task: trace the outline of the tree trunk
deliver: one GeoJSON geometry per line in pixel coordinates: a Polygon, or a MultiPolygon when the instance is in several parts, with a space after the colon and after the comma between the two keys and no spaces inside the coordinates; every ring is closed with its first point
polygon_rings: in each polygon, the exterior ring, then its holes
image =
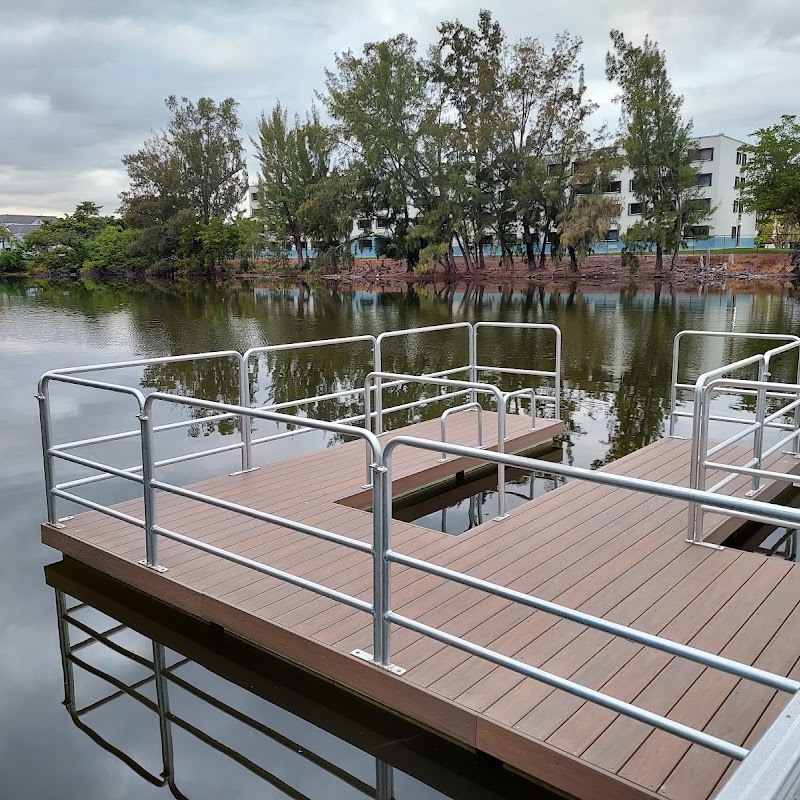
{"type": "Polygon", "coordinates": [[[575,273],[578,272],[578,263],[576,249],[572,246],[568,246],[568,250],[570,261],[570,270],[575,273]]]}
{"type": "Polygon", "coordinates": [[[301,271],[304,267],[302,241],[301,237],[299,233],[293,234],[293,239],[297,257],[297,266],[301,271]]]}
{"type": "Polygon", "coordinates": [[[523,231],[523,242],[525,250],[526,261],[528,270],[531,271],[535,270],[536,265],[535,260],[534,239],[534,235],[531,230],[530,221],[527,217],[523,217],[522,221],[523,231]]]}
{"type": "Polygon", "coordinates": [[[540,268],[544,269],[546,256],[545,254],[548,237],[547,231],[545,230],[542,235],[540,257],[540,268]]]}
{"type": "Polygon", "coordinates": [[[656,243],[656,249],[655,274],[661,274],[663,267],[663,247],[661,243],[656,243]]]}
{"type": "Polygon", "coordinates": [[[476,244],[476,248],[478,256],[478,269],[482,271],[485,269],[485,263],[483,249],[483,245],[479,243],[480,244],[476,244]]]}

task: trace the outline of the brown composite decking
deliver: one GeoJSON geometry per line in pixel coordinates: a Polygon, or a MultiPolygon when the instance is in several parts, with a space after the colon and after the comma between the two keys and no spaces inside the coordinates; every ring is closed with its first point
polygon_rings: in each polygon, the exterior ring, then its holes
{"type": "MultiPolygon", "coordinates": [[[[370,616],[174,542],[162,540],[159,560],[170,570],[161,576],[135,563],[143,554],[142,531],[93,511],[68,521],[63,529],[43,525],[43,541],[70,556],[243,637],[457,741],[486,752],[533,777],[585,799],[661,797],[706,800],[721,786],[732,763],[723,757],[406,630],[392,630],[392,661],[408,671],[399,678],[349,655],[356,648],[372,651],[370,616]]],[[[395,550],[782,674],[800,678],[800,571],[792,564],[751,553],[687,545],[685,503],[593,484],[573,482],[512,511],[507,520],[491,521],[456,538],[395,520],[391,539],[395,550]]],[[[413,570],[392,566],[392,605],[402,614],[743,745],[750,746],[786,703],[786,695],[413,570]]],[[[364,445],[354,443],[263,467],[254,473],[211,479],[193,487],[199,490],[367,541],[371,538],[371,513],[353,507],[364,479],[364,445]]],[[[371,601],[371,559],[366,555],[163,492],[158,503],[160,525],[371,601]]],[[[606,470],[686,486],[690,442],[665,438],[610,465],[606,470]]],[[[436,455],[403,448],[395,452],[395,485],[408,489],[464,467],[464,462],[438,463],[436,455]]],[[[531,435],[524,417],[509,418],[510,450],[530,446],[559,432],[544,423],[531,435]]],[[[457,415],[452,421],[450,441],[474,443],[474,415],[457,415]]],[[[438,439],[437,423],[420,423],[401,432],[438,439]]],[[[140,516],[141,504],[135,500],[117,507],[140,516]]],[[[798,462],[778,455],[781,469],[793,468],[798,462]]],[[[486,427],[488,444],[493,444],[491,416],[486,427]]],[[[713,536],[715,518],[708,517],[707,532],[713,536]]]]}

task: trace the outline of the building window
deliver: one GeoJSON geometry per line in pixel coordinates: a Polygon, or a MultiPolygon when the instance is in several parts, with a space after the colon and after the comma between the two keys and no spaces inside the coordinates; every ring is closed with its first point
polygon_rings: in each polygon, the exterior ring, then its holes
{"type": "Polygon", "coordinates": [[[710,148],[700,148],[696,150],[694,161],[714,161],[714,147],[710,148]]]}
{"type": "Polygon", "coordinates": [[[690,210],[711,212],[711,198],[698,198],[687,201],[687,206],[690,210]]]}
{"type": "Polygon", "coordinates": [[[697,185],[703,187],[708,187],[712,186],[712,173],[701,173],[697,175],[697,185]]]}
{"type": "Polygon", "coordinates": [[[255,192],[251,193],[251,201],[253,202],[257,202],[258,199],[257,194],[258,193],[255,192]]]}
{"type": "Polygon", "coordinates": [[[745,179],[744,177],[736,176],[735,179],[734,184],[734,188],[743,188],[745,185],[745,179]]]}
{"type": "Polygon", "coordinates": [[[696,238],[707,238],[710,233],[710,226],[691,226],[689,229],[689,236],[696,238]]]}
{"type": "Polygon", "coordinates": [[[631,203],[628,207],[628,215],[640,215],[642,212],[642,203],[631,203]]]}
{"type": "Polygon", "coordinates": [[[619,230],[615,229],[611,229],[607,231],[605,239],[610,242],[615,242],[619,241],[619,230]]]}
{"type": "Polygon", "coordinates": [[[740,200],[734,200],[733,203],[733,212],[735,213],[739,213],[739,211],[743,209],[739,201],[740,200]]]}
{"type": "Polygon", "coordinates": [[[387,217],[383,216],[377,216],[376,219],[376,228],[381,229],[386,229],[388,221],[387,217]]]}
{"type": "Polygon", "coordinates": [[[366,239],[361,239],[359,242],[359,250],[362,252],[371,251],[373,247],[373,241],[370,237],[366,239]]]}
{"type": "Polygon", "coordinates": [[[737,153],[736,161],[737,165],[744,166],[747,164],[747,154],[740,150],[737,153]]]}
{"type": "Polygon", "coordinates": [[[736,237],[737,239],[737,226],[733,225],[731,231],[731,237],[735,239],[736,237]]]}
{"type": "Polygon", "coordinates": [[[562,175],[565,171],[568,165],[564,163],[549,163],[547,167],[548,176],[553,176],[562,175]]]}
{"type": "Polygon", "coordinates": [[[609,181],[605,188],[605,193],[621,193],[621,180],[613,180],[609,181]]]}
{"type": "Polygon", "coordinates": [[[358,227],[364,232],[372,230],[372,223],[370,219],[360,219],[358,222],[358,227]]]}

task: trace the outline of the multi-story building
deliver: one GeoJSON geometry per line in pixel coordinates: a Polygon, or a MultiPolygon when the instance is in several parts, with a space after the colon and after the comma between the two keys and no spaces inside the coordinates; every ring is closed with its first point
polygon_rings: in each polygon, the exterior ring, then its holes
{"type": "MultiPolygon", "coordinates": [[[[741,195],[744,184],[743,170],[748,156],[743,149],[745,143],[722,134],[698,137],[695,164],[699,168],[698,181],[700,192],[697,202],[705,204],[709,212],[707,219],[687,232],[687,247],[700,250],[736,247],[753,247],[756,234],[756,215],[744,209],[741,195]]],[[[641,201],[636,197],[633,186],[633,172],[627,166],[610,178],[608,195],[619,199],[621,210],[619,218],[607,233],[604,241],[596,243],[594,250],[599,253],[621,252],[623,245],[620,238],[642,217],[641,201]]],[[[354,254],[358,257],[375,258],[377,238],[390,235],[390,229],[385,217],[378,216],[371,218],[359,218],[354,221],[351,238],[354,243],[354,254]]],[[[257,186],[250,186],[238,209],[242,216],[250,217],[258,209],[257,186]]],[[[492,246],[486,244],[485,255],[493,255],[492,246]]]]}
{"type": "Polygon", "coordinates": [[[55,216],[40,215],[0,214],[0,225],[11,233],[11,239],[5,239],[0,236],[0,250],[7,249],[11,249],[16,241],[20,241],[25,235],[37,229],[46,222],[53,221],[59,218],[55,216]]]}
{"type": "MultiPolygon", "coordinates": [[[[745,143],[722,134],[698,137],[695,164],[699,168],[698,183],[701,189],[698,202],[706,204],[711,213],[705,221],[690,231],[687,241],[690,247],[703,250],[733,247],[753,247],[756,233],[756,215],[744,209],[741,194],[744,184],[743,169],[748,157],[743,150],[745,143]]],[[[596,249],[601,252],[612,252],[623,249],[619,239],[631,226],[641,219],[641,205],[633,190],[633,174],[627,166],[611,178],[608,195],[619,197],[621,213],[617,223],[607,234],[605,242],[599,243],[596,249]]]]}

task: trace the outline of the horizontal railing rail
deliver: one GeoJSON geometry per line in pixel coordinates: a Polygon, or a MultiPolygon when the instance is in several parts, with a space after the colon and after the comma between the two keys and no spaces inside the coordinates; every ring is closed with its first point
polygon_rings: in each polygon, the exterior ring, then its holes
{"type": "MultiPolygon", "coordinates": [[[[402,382],[428,384],[448,388],[459,388],[471,394],[480,393],[490,394],[494,398],[497,410],[497,452],[504,452],[506,437],[506,402],[503,393],[494,385],[484,383],[423,376],[408,375],[400,373],[380,372],[372,372],[365,379],[366,426],[371,418],[370,393],[372,386],[382,380],[388,379],[402,382]]],[[[498,469],[497,495],[498,499],[498,513],[494,520],[498,521],[506,518],[505,499],[505,466],[500,462],[498,469]]],[[[455,395],[451,392],[435,396],[432,401],[441,400],[455,395]]],[[[367,482],[369,482],[371,466],[367,463],[367,482]]]]}

